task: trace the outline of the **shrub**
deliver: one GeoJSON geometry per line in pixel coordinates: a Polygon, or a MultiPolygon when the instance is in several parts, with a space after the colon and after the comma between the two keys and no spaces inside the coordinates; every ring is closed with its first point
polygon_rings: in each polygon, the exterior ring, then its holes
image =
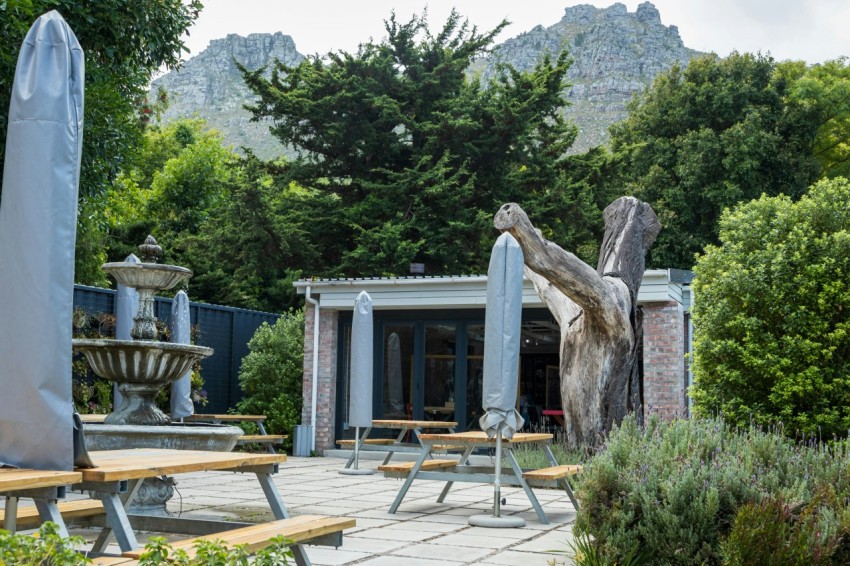
{"type": "Polygon", "coordinates": [[[799,565],[816,566],[848,563],[850,543],[847,539],[850,533],[847,508],[840,509],[837,517],[835,511],[839,506],[833,491],[827,487],[825,493],[805,505],[792,505],[773,498],[767,498],[758,503],[750,503],[743,506],[737,514],[729,536],[722,545],[722,553],[728,566],[759,566],[767,564],[774,566],[794,566],[799,565]]]}
{"type": "Polygon", "coordinates": [[[268,416],[265,425],[269,434],[292,434],[294,426],[301,420],[304,334],[304,314],[301,310],[288,312],[272,326],[265,323],[258,329],[248,344],[249,354],[243,359],[239,379],[244,396],[237,404],[237,411],[244,414],[263,414],[268,416]]]}
{"type": "Polygon", "coordinates": [[[695,385],[692,391],[698,415],[721,413],[726,420],[745,427],[751,420],[763,425],[782,421],[790,433],[818,434],[825,438],[845,434],[850,427],[850,181],[839,178],[815,184],[806,196],[796,203],[785,197],[763,197],[724,214],[720,222],[720,246],[709,246],[695,267],[694,300],[694,367],[695,385]]]}
{"type": "Polygon", "coordinates": [[[0,564],[37,564],[43,566],[70,566],[86,564],[90,562],[84,555],[76,552],[77,548],[81,547],[85,540],[81,537],[62,538],[59,534],[58,526],[51,522],[46,522],[40,527],[38,536],[22,535],[13,535],[6,531],[0,529],[0,564]]]}
{"type": "MultiPolygon", "coordinates": [[[[40,527],[38,536],[23,534],[12,535],[7,531],[0,529],[0,564],[9,565],[72,566],[90,564],[91,560],[84,554],[76,551],[86,542],[82,537],[63,538],[59,533],[57,525],[52,522],[46,522],[40,527]]],[[[191,566],[217,565],[226,566],[247,566],[249,562],[249,555],[243,544],[228,548],[221,540],[200,540],[195,545],[196,553],[192,559],[183,549],[174,550],[164,537],[152,537],[141,556],[139,562],[140,566],[168,565],[191,566]]],[[[258,566],[281,566],[288,565],[293,556],[290,546],[292,542],[280,535],[271,540],[271,544],[257,553],[249,563],[258,566]]]]}
{"type": "Polygon", "coordinates": [[[815,443],[799,444],[787,438],[781,430],[764,431],[757,428],[735,429],[718,418],[683,420],[665,423],[653,418],[643,430],[630,419],[613,430],[601,452],[586,465],[581,476],[578,492],[581,508],[577,518],[576,534],[592,539],[597,554],[609,563],[622,563],[639,550],[654,565],[721,564],[721,543],[730,532],[740,509],[747,504],[756,504],[769,497],[795,504],[813,500],[829,486],[835,495],[827,511],[819,512],[819,521],[825,521],[832,530],[838,529],[838,516],[846,511],[846,502],[850,492],[850,476],[847,472],[848,442],[836,441],[831,447],[815,443]]]}

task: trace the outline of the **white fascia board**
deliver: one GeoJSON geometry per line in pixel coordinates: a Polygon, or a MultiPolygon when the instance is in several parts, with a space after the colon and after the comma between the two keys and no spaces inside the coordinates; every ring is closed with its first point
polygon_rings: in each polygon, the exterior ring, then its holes
{"type": "MultiPolygon", "coordinates": [[[[486,304],[486,275],[472,276],[425,277],[364,279],[303,280],[293,283],[299,294],[304,294],[307,287],[311,288],[311,293],[319,295],[321,309],[352,310],[358,293],[365,290],[369,293],[376,309],[442,309],[483,308],[486,304]]],[[[668,270],[646,270],[638,296],[638,303],[682,301],[681,284],[671,283],[668,270]]],[[[527,308],[541,308],[546,307],[536,293],[530,280],[525,279],[523,289],[523,306],[527,308]]]]}

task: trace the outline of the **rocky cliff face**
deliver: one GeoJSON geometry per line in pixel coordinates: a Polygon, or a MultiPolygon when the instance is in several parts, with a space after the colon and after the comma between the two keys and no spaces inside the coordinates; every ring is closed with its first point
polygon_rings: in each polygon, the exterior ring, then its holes
{"type": "Polygon", "coordinates": [[[234,60],[252,71],[268,65],[276,59],[290,66],[296,65],[305,57],[296,51],[293,38],[278,32],[274,34],[252,34],[245,38],[231,33],[226,38],[211,41],[208,48],[186,62],[181,69],[166,74],[153,81],[153,88],[162,87],[169,93],[170,106],[163,116],[165,121],[197,115],[206,119],[212,127],[221,130],[227,143],[237,147],[243,146],[250,147],[261,157],[270,158],[284,153],[284,149],[269,133],[269,123],[250,122],[250,115],[242,106],[252,100],[253,96],[244,84],[234,60]]]}
{"type": "MultiPolygon", "coordinates": [[[[531,70],[545,51],[556,54],[567,48],[574,61],[567,75],[571,86],[565,90],[570,105],[564,113],[578,124],[581,133],[572,151],[581,151],[607,141],[607,127],[626,116],[625,105],[632,95],[648,86],[659,73],[668,69],[677,61],[684,65],[700,53],[685,47],[675,26],[662,26],[659,12],[650,2],[644,2],[631,14],[621,2],[600,10],[588,4],[568,7],[561,21],[547,28],[540,26],[496,46],[488,57],[477,61],[470,67],[470,73],[480,73],[485,80],[492,77],[498,62],[508,63],[520,70],[531,70]]],[[[188,61],[179,71],[169,73],[153,81],[154,88],[162,85],[169,93],[173,103],[165,115],[166,120],[197,115],[207,119],[212,126],[222,131],[228,144],[251,147],[261,157],[270,158],[285,152],[268,132],[269,123],[249,123],[250,115],[241,106],[252,99],[234,63],[235,59],[251,70],[268,65],[276,58],[289,65],[294,65],[303,59],[290,36],[278,34],[251,34],[247,38],[232,34],[222,39],[212,41],[207,49],[188,61]]]]}
{"type": "Polygon", "coordinates": [[[590,147],[607,142],[607,127],[626,117],[625,105],[632,96],[650,84],[656,76],[678,62],[684,66],[693,58],[702,54],[684,46],[676,26],[663,26],[658,10],[650,2],[644,2],[631,14],[621,2],[600,10],[588,4],[568,7],[561,21],[547,28],[540,26],[509,40],[494,48],[490,56],[475,63],[470,71],[480,73],[485,80],[493,76],[498,62],[509,63],[519,70],[531,70],[545,51],[556,55],[566,48],[574,60],[566,80],[572,85],[565,90],[570,105],[564,113],[578,124],[580,132],[573,151],[583,151],[590,147]]]}

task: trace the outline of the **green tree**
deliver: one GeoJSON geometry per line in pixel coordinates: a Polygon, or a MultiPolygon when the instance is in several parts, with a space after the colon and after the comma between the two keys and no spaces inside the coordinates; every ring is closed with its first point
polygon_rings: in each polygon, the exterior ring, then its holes
{"type": "Polygon", "coordinates": [[[483,34],[453,12],[437,35],[430,32],[424,16],[400,24],[393,15],[386,23],[387,37],[382,43],[363,43],[355,54],[341,52],[308,59],[293,69],[277,63],[268,81],[261,72],[242,71],[247,84],[260,98],[250,109],[256,119],[273,118],[272,134],[303,153],[289,169],[290,180],[338,198],[340,222],[330,253],[338,259],[317,275],[385,275],[406,273],[410,262],[424,262],[429,273],[468,273],[484,269],[492,240],[492,215],[504,201],[531,201],[542,187],[552,187],[558,175],[558,163],[575,138],[575,128],[565,124],[558,110],[565,104],[561,92],[569,61],[566,53],[555,59],[545,55],[532,72],[522,74],[503,66],[498,77],[485,86],[464,73],[472,59],[483,54],[506,22],[483,34]]]}
{"type": "Polygon", "coordinates": [[[805,67],[797,63],[777,63],[768,56],[732,53],[728,58],[706,57],[693,61],[683,70],[677,66],[659,76],[648,90],[629,103],[629,118],[611,128],[611,145],[623,183],[631,193],[652,205],[664,227],[649,254],[649,266],[691,268],[697,253],[707,244],[717,242],[717,223],[724,208],[761,196],[785,194],[798,199],[819,176],[819,162],[812,152],[821,121],[817,109],[790,96],[805,67]]]}
{"type": "Polygon", "coordinates": [[[153,73],[163,67],[174,68],[179,64],[181,53],[186,50],[182,38],[202,9],[201,1],[162,0],[155,2],[136,0],[7,0],[0,2],[0,180],[2,176],[5,148],[7,116],[17,57],[26,32],[37,17],[50,10],[58,10],[74,31],[85,53],[86,61],[86,92],[82,162],[80,178],[81,205],[77,255],[77,281],[99,283],[103,281],[98,266],[103,260],[103,223],[98,213],[104,204],[103,196],[118,173],[127,163],[140,140],[144,122],[137,115],[137,108],[145,93],[153,73]]]}
{"type": "Polygon", "coordinates": [[[795,82],[791,95],[797,104],[815,111],[819,128],[813,151],[821,166],[823,175],[827,177],[850,176],[850,65],[846,57],[812,66],[804,71],[801,77],[795,82]]]}
{"type": "Polygon", "coordinates": [[[694,386],[692,394],[699,414],[721,413],[725,419],[737,424],[783,422],[787,430],[830,437],[850,430],[850,182],[843,178],[818,182],[796,204],[787,196],[763,197],[724,213],[720,222],[720,245],[708,247],[695,266],[694,301],[694,386]]]}
{"type": "Polygon", "coordinates": [[[265,323],[257,330],[248,345],[249,353],[243,360],[238,379],[244,395],[235,408],[245,414],[263,414],[267,416],[266,426],[270,434],[293,434],[294,426],[301,420],[304,332],[304,311],[288,311],[272,326],[265,323]]]}

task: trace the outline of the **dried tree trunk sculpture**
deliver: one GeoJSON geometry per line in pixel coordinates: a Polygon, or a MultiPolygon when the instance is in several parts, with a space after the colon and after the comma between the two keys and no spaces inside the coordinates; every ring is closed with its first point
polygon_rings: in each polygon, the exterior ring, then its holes
{"type": "Polygon", "coordinates": [[[594,445],[630,411],[642,415],[639,353],[642,325],[636,301],[645,266],[645,253],[653,243],[661,227],[650,206],[632,197],[620,197],[604,210],[605,233],[596,270],[557,245],[542,238],[520,206],[514,203],[505,204],[495,216],[494,224],[497,229],[511,233],[523,249],[526,276],[532,280],[539,295],[555,317],[561,329],[560,379],[567,441],[571,447],[594,445]]]}

